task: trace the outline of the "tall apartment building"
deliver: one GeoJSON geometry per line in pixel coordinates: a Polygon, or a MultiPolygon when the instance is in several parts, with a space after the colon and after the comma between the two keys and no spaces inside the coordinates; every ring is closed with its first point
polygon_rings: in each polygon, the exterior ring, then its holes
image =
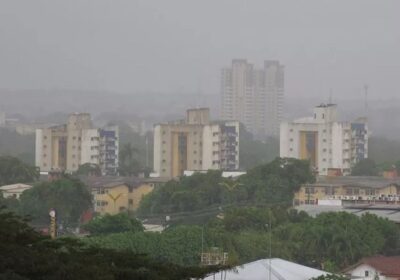
{"type": "Polygon", "coordinates": [[[242,59],[232,60],[232,67],[222,69],[221,88],[222,105],[221,112],[221,117],[225,120],[237,120],[244,124],[247,130],[257,137],[274,136],[279,136],[279,126],[282,119],[284,98],[284,66],[277,61],[268,60],[264,62],[264,69],[255,69],[253,65],[242,59]]]}
{"type": "Polygon", "coordinates": [[[183,175],[185,170],[196,170],[196,171],[213,169],[218,170],[237,170],[239,167],[239,122],[235,121],[229,121],[211,122],[208,108],[187,110],[186,119],[174,122],[157,124],[154,129],[154,171],[161,177],[175,177],[183,175]]]}
{"type": "Polygon", "coordinates": [[[118,142],[118,127],[109,127],[101,129],[93,127],[91,120],[90,114],[83,113],[79,114],[70,114],[67,124],[36,130],[36,165],[42,171],[63,170],[61,171],[72,172],[78,170],[79,166],[86,163],[90,163],[99,165],[103,174],[116,174],[118,167],[118,153],[119,149],[118,142]]]}
{"type": "Polygon", "coordinates": [[[345,175],[349,175],[353,166],[359,161],[368,157],[368,126],[365,118],[359,119],[353,122],[339,122],[337,116],[337,106],[334,104],[323,104],[314,108],[314,116],[295,120],[292,122],[282,122],[280,129],[280,156],[285,157],[310,160],[311,164],[320,175],[327,175],[329,170],[336,169],[345,175]]]}

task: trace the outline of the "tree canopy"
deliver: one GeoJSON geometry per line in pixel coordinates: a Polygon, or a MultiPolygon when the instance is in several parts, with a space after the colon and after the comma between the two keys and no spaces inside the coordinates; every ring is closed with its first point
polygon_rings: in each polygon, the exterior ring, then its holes
{"type": "Polygon", "coordinates": [[[50,182],[42,182],[37,184],[32,188],[23,192],[20,197],[20,210],[22,214],[31,216],[34,223],[48,223],[48,211],[53,208],[57,210],[57,218],[60,224],[65,226],[76,225],[83,212],[89,209],[92,206],[91,195],[87,187],[79,180],[69,177],[63,177],[65,178],[50,182]]]}
{"type": "Polygon", "coordinates": [[[23,220],[11,212],[0,209],[0,279],[15,280],[48,280],[52,279],[79,280],[122,280],[137,279],[148,280],[152,279],[171,280],[201,278],[219,268],[213,267],[206,268],[194,267],[181,267],[177,265],[152,259],[142,254],[136,254],[126,250],[119,251],[92,246],[88,246],[76,239],[64,238],[52,240],[40,235],[23,220]]]}
{"type": "Polygon", "coordinates": [[[120,213],[115,215],[111,215],[107,214],[103,216],[99,216],[95,218],[83,226],[83,229],[87,230],[93,235],[105,234],[125,232],[140,232],[144,230],[144,228],[140,221],[134,218],[129,217],[128,213],[120,213]]]}
{"type": "Polygon", "coordinates": [[[273,162],[259,166],[248,171],[246,175],[241,176],[235,180],[227,178],[222,178],[220,171],[209,171],[205,174],[197,173],[189,177],[184,176],[177,180],[173,180],[168,182],[162,187],[145,196],[141,203],[139,210],[139,214],[156,214],[193,211],[205,209],[210,209],[214,206],[217,210],[221,206],[235,205],[272,204],[288,204],[292,201],[293,194],[303,183],[315,181],[308,162],[294,159],[283,159],[277,158],[273,162]]]}
{"type": "Polygon", "coordinates": [[[77,175],[94,176],[101,176],[102,174],[100,166],[96,164],[90,163],[85,163],[81,165],[80,165],[77,171],[76,172],[77,175]]]}
{"type": "Polygon", "coordinates": [[[17,158],[9,156],[0,156],[0,186],[3,185],[19,183],[31,183],[38,179],[39,175],[39,171],[36,167],[29,165],[23,162],[17,158]]]}
{"type": "Polygon", "coordinates": [[[367,158],[360,161],[355,165],[353,166],[352,171],[352,175],[355,176],[377,176],[379,175],[379,171],[376,164],[374,160],[370,159],[367,158]]]}

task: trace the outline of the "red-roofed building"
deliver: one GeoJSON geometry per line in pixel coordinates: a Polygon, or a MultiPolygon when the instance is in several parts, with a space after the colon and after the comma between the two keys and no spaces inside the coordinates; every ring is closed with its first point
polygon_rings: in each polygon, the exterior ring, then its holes
{"type": "Polygon", "coordinates": [[[365,258],[356,264],[350,267],[345,270],[344,273],[349,276],[353,279],[376,280],[396,280],[400,279],[400,256],[394,256],[390,257],[382,256],[375,256],[371,257],[365,258]]]}

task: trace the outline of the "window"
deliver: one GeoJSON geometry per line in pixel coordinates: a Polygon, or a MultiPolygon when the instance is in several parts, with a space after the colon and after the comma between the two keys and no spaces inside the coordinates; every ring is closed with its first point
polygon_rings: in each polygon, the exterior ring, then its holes
{"type": "Polygon", "coordinates": [[[291,139],[288,141],[293,142],[293,138],[289,138],[291,139]]]}
{"type": "Polygon", "coordinates": [[[164,150],[162,150],[162,153],[165,154],[167,152],[164,150]]]}
{"type": "Polygon", "coordinates": [[[322,119],[325,119],[325,114],[322,114],[322,119]]]}
{"type": "Polygon", "coordinates": [[[198,151],[194,150],[194,154],[197,154],[197,152],[198,151]]]}
{"type": "Polygon", "coordinates": [[[43,148],[46,149],[47,147],[47,145],[43,145],[43,148]]]}
{"type": "Polygon", "coordinates": [[[289,151],[292,152],[293,150],[293,148],[290,148],[289,151]]]}
{"type": "Polygon", "coordinates": [[[133,205],[133,199],[128,199],[128,203],[129,205],[133,205]]]}
{"type": "Polygon", "coordinates": [[[196,164],[197,164],[197,160],[194,160],[193,163],[196,164]]]}
{"type": "Polygon", "coordinates": [[[162,144],[166,144],[166,141],[162,141],[162,144]]]}
{"type": "Polygon", "coordinates": [[[166,133],[166,131],[162,131],[162,134],[165,135],[166,133]]]}
{"type": "Polygon", "coordinates": [[[45,141],[47,138],[47,136],[44,136],[45,141]]]}
{"type": "Polygon", "coordinates": [[[365,277],[369,277],[369,271],[367,269],[365,272],[365,277]]]}
{"type": "Polygon", "coordinates": [[[325,139],[323,139],[323,142],[326,143],[328,141],[325,139]]]}
{"type": "Polygon", "coordinates": [[[76,140],[76,136],[73,136],[72,139],[75,140],[76,140]]]}

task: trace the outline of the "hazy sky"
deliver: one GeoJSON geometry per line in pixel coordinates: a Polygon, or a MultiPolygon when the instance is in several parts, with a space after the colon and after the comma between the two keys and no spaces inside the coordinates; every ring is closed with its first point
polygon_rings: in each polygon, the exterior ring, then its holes
{"type": "Polygon", "coordinates": [[[286,67],[286,95],[290,97],[322,95],[326,99],[331,88],[335,97],[362,97],[362,87],[364,83],[369,83],[371,97],[396,97],[400,92],[400,0],[394,0],[246,0],[51,0],[0,0],[0,88],[19,89],[87,89],[116,91],[133,93],[142,91],[189,92],[219,93],[220,68],[230,65],[232,58],[245,58],[261,67],[263,59],[279,59],[286,67]]]}

